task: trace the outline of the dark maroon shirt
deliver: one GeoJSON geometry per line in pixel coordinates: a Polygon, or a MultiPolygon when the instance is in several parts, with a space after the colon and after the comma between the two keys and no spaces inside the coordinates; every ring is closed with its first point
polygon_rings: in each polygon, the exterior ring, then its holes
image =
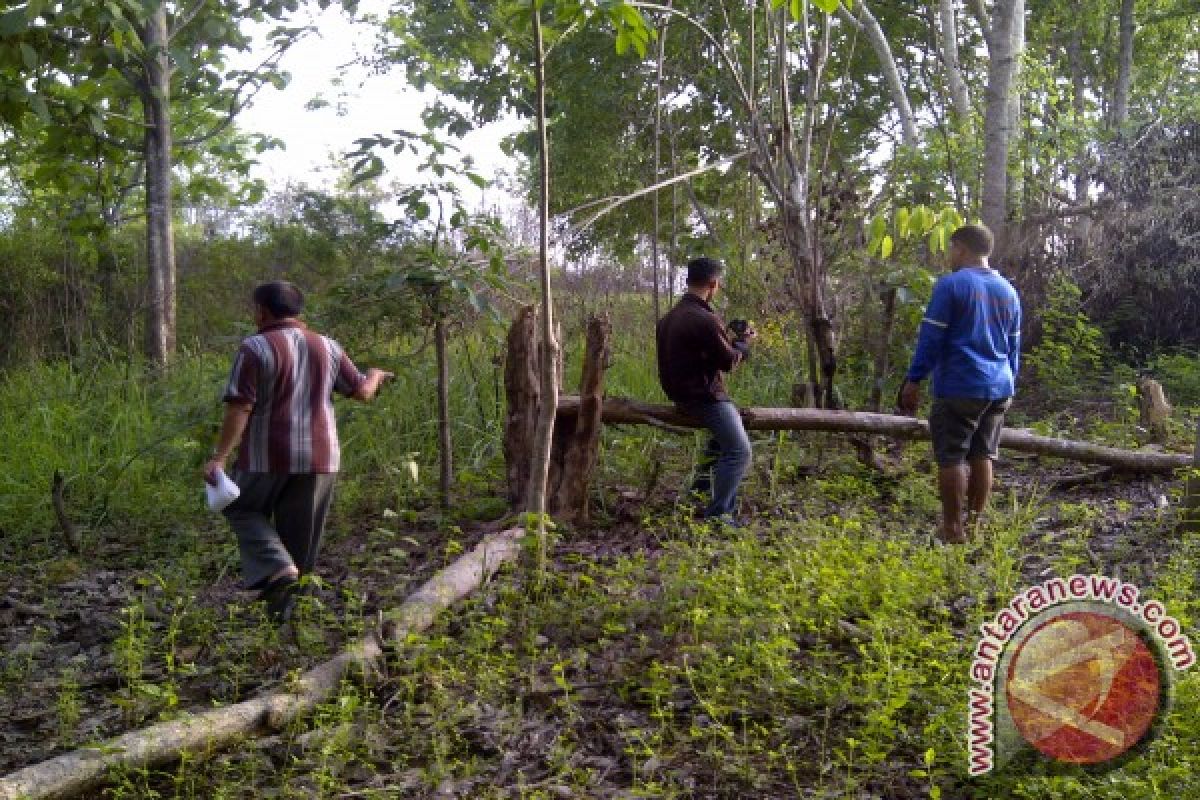
{"type": "Polygon", "coordinates": [[[730,372],[745,354],[733,345],[727,336],[723,322],[709,304],[698,296],[688,293],[659,322],[656,330],[659,379],[664,391],[673,402],[684,408],[710,403],[730,400],[725,388],[722,372],[730,372]]]}
{"type": "Polygon", "coordinates": [[[331,393],[352,396],[366,379],[336,341],[307,329],[302,322],[292,319],[266,325],[255,335],[244,339],[236,355],[223,401],[250,404],[253,408],[241,441],[235,468],[244,472],[290,474],[338,472],[340,464],[340,452],[331,393]]]}

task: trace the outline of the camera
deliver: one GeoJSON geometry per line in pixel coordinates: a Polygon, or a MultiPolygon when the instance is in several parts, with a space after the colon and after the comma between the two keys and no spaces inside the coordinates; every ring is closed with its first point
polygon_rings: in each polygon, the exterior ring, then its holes
{"type": "Polygon", "coordinates": [[[751,326],[749,321],[744,319],[735,319],[728,323],[729,329],[738,337],[744,337],[751,326]]]}

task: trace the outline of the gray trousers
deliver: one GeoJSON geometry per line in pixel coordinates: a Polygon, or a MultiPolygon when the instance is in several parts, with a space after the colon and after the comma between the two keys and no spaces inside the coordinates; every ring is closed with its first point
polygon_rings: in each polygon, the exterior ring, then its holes
{"type": "Polygon", "coordinates": [[[295,566],[301,575],[310,574],[314,569],[337,474],[293,474],[253,473],[234,470],[230,476],[242,493],[224,512],[238,539],[244,585],[245,589],[260,589],[277,573],[289,566],[295,566]]]}

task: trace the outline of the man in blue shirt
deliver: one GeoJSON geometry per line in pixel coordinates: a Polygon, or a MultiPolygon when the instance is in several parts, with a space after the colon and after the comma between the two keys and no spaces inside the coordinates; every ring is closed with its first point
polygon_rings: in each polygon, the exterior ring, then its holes
{"type": "Polygon", "coordinates": [[[917,345],[900,398],[901,410],[914,415],[919,405],[922,381],[932,373],[933,404],[929,420],[934,453],[939,466],[938,483],[943,513],[940,535],[948,543],[964,543],[964,496],[968,513],[976,520],[987,505],[993,478],[992,461],[996,458],[1004,416],[1011,403],[1019,362],[1021,308],[1017,292],[1005,278],[987,265],[994,241],[990,230],[980,225],[967,225],[956,230],[949,239],[947,259],[953,271],[938,280],[921,326],[917,345]]]}

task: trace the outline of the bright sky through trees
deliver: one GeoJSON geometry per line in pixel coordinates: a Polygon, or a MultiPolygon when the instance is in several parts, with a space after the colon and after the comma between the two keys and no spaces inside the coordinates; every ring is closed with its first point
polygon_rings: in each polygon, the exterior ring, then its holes
{"type": "MultiPolygon", "coordinates": [[[[419,115],[431,95],[409,89],[398,69],[379,76],[360,62],[373,48],[379,28],[364,21],[353,22],[335,5],[321,13],[314,4],[300,12],[295,24],[313,24],[319,31],[294,46],[283,59],[282,68],[291,74],[291,83],[282,91],[266,87],[237,121],[242,130],[272,135],[286,142],[286,149],[264,152],[256,173],[274,187],[290,182],[330,185],[347,165],[343,154],[354,147],[353,139],[399,128],[420,129],[419,115]],[[325,102],[312,109],[315,97],[325,102]]],[[[498,170],[512,171],[512,162],[498,149],[501,138],[518,129],[518,122],[496,123],[469,135],[461,147],[476,158],[480,173],[492,179],[498,170]]],[[[411,181],[415,176],[415,161],[398,157],[388,160],[389,171],[383,180],[411,181]]],[[[260,48],[233,63],[244,68],[258,62],[265,54],[266,41],[260,37],[260,48]]],[[[384,0],[363,0],[361,13],[385,14],[389,4],[384,0]]],[[[463,187],[472,202],[482,195],[476,187],[463,187]]],[[[491,204],[496,199],[483,193],[491,204]]]]}

